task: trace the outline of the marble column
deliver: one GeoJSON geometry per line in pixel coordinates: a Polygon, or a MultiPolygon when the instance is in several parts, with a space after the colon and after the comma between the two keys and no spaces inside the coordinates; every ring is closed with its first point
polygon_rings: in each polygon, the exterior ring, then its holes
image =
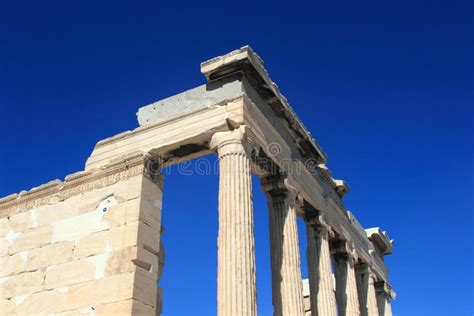
{"type": "Polygon", "coordinates": [[[358,294],[360,311],[361,316],[378,316],[378,310],[377,306],[375,290],[374,285],[374,276],[371,272],[368,264],[363,263],[355,266],[356,278],[358,294]]]}
{"type": "Polygon", "coordinates": [[[279,316],[291,315],[300,316],[304,315],[303,295],[298,236],[295,208],[296,193],[288,184],[288,179],[281,177],[269,177],[262,180],[262,186],[266,193],[268,198],[269,209],[270,237],[271,268],[272,274],[272,299],[274,310],[274,315],[279,316]]]}
{"type": "Polygon", "coordinates": [[[378,308],[379,316],[392,316],[391,301],[391,300],[394,295],[392,292],[391,288],[387,283],[383,281],[379,281],[374,284],[375,288],[377,304],[378,308]]]}
{"type": "Polygon", "coordinates": [[[219,187],[219,221],[218,244],[218,315],[222,316],[237,315],[257,315],[256,296],[255,256],[254,247],[254,232],[251,171],[249,148],[246,138],[244,125],[238,129],[227,132],[219,132],[213,135],[210,145],[212,149],[217,150],[220,170],[219,187]]]}
{"type": "Polygon", "coordinates": [[[372,273],[368,272],[370,273],[369,278],[368,288],[367,301],[367,311],[369,316],[373,316],[371,315],[377,316],[379,315],[375,288],[375,277],[372,273]]]}
{"type": "Polygon", "coordinates": [[[336,284],[336,299],[338,310],[338,315],[343,316],[356,316],[360,315],[360,311],[358,297],[356,280],[354,268],[354,258],[351,249],[349,249],[347,241],[340,241],[332,245],[331,251],[333,255],[334,269],[336,284]]]}
{"type": "Polygon", "coordinates": [[[337,311],[334,290],[334,285],[331,264],[331,257],[328,239],[329,227],[319,221],[319,223],[311,222],[307,223],[307,258],[309,279],[311,310],[312,316],[337,316],[337,311]]]}

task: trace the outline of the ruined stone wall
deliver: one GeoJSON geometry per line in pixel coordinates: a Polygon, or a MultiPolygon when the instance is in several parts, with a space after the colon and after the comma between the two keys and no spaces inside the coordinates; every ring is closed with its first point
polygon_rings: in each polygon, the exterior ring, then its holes
{"type": "Polygon", "coordinates": [[[141,154],[96,171],[76,174],[66,178],[65,182],[56,181],[32,191],[6,197],[0,201],[0,315],[35,315],[46,314],[67,315],[75,314],[116,315],[155,315],[161,313],[161,290],[156,286],[163,264],[163,252],[160,246],[161,218],[161,205],[163,181],[161,176],[150,176],[146,169],[146,159],[141,154]]]}

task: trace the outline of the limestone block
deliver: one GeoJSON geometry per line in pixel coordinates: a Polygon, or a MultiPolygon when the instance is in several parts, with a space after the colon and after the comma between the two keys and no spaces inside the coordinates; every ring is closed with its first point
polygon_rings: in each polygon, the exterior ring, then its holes
{"type": "Polygon", "coordinates": [[[149,306],[156,307],[157,299],[158,295],[157,280],[149,278],[149,275],[145,272],[143,270],[137,269],[135,275],[133,295],[133,298],[149,306]]]}
{"type": "Polygon", "coordinates": [[[65,240],[76,241],[86,236],[102,230],[108,229],[107,222],[102,220],[104,209],[116,204],[116,200],[113,196],[109,198],[106,198],[92,211],[58,221],[53,224],[52,242],[64,241],[65,240]]]}
{"type": "Polygon", "coordinates": [[[133,298],[133,292],[135,276],[135,273],[129,273],[121,274],[99,280],[96,290],[96,295],[97,301],[103,304],[110,303],[133,298]]]}
{"type": "Polygon", "coordinates": [[[105,276],[111,276],[124,273],[131,272],[135,271],[135,262],[137,262],[138,256],[138,247],[134,246],[135,247],[130,247],[122,249],[110,254],[107,260],[105,268],[105,276]]]}
{"type": "Polygon", "coordinates": [[[164,176],[162,175],[157,175],[155,182],[153,182],[144,176],[141,195],[142,199],[147,200],[157,207],[161,208],[163,196],[163,192],[164,176]]]}
{"type": "Polygon", "coordinates": [[[0,258],[0,277],[3,277],[18,274],[24,271],[25,271],[26,263],[28,254],[27,252],[23,252],[11,256],[7,256],[0,258]]]}
{"type": "Polygon", "coordinates": [[[7,218],[0,218],[0,238],[4,237],[10,230],[10,227],[9,222],[7,218]]]}
{"type": "Polygon", "coordinates": [[[119,249],[137,245],[138,241],[138,234],[139,222],[134,222],[114,229],[103,231],[87,236],[79,240],[74,250],[74,258],[81,258],[106,252],[106,250],[110,252],[119,249]]]}
{"type": "Polygon", "coordinates": [[[95,306],[98,302],[96,294],[96,290],[99,284],[99,280],[95,280],[76,284],[68,287],[67,300],[67,305],[70,310],[74,310],[77,309],[91,306],[95,306]]]}
{"type": "Polygon", "coordinates": [[[22,233],[14,240],[9,249],[9,253],[12,254],[23,251],[43,246],[51,242],[52,229],[50,225],[43,225],[38,227],[30,229],[22,233]]]}
{"type": "Polygon", "coordinates": [[[27,211],[12,215],[9,219],[9,223],[11,228],[16,232],[19,232],[27,230],[38,226],[37,219],[37,213],[36,209],[34,209],[27,211]]]}
{"type": "Polygon", "coordinates": [[[154,229],[158,231],[161,229],[161,223],[162,203],[161,199],[147,199],[143,198],[141,200],[139,216],[140,221],[141,221],[154,229]]]}
{"type": "Polygon", "coordinates": [[[159,251],[160,233],[142,222],[135,222],[109,230],[96,233],[80,239],[75,248],[74,253],[74,258],[79,258],[104,253],[107,248],[110,251],[115,251],[119,249],[126,248],[131,246],[140,245],[152,253],[157,254],[159,251]]]}
{"type": "Polygon", "coordinates": [[[140,207],[141,201],[140,197],[132,200],[125,201],[111,207],[103,214],[103,220],[107,222],[110,227],[117,227],[133,222],[138,221],[139,219],[140,207]]]}
{"type": "Polygon", "coordinates": [[[70,198],[62,202],[54,204],[40,206],[36,208],[36,218],[38,225],[51,224],[55,222],[66,218],[70,218],[74,216],[79,215],[81,212],[79,208],[80,204],[80,196],[78,195],[70,198]]]}
{"type": "Polygon", "coordinates": [[[46,273],[45,284],[45,289],[52,289],[66,286],[88,281],[96,279],[96,266],[93,261],[88,258],[84,258],[86,259],[77,260],[54,266],[48,268],[46,273]]]}
{"type": "MultiPolygon", "coordinates": [[[[108,244],[111,244],[107,241],[109,240],[110,231],[106,230],[108,231],[103,231],[92,234],[83,238],[78,241],[74,249],[73,256],[75,258],[81,258],[99,254],[104,253],[108,244]]],[[[124,228],[120,228],[121,231],[124,228]]]]}
{"type": "Polygon", "coordinates": [[[5,238],[0,238],[0,257],[6,256],[8,253],[8,249],[10,244],[9,243],[5,238]]]}
{"type": "Polygon", "coordinates": [[[157,230],[160,230],[161,226],[161,199],[152,199],[139,198],[131,200],[125,201],[109,208],[103,215],[103,220],[107,222],[111,228],[121,226],[127,223],[134,222],[139,220],[152,227],[157,230]]]}
{"type": "Polygon", "coordinates": [[[0,315],[15,315],[16,311],[16,306],[14,302],[10,299],[11,300],[4,300],[0,299],[0,315]]]}
{"type": "Polygon", "coordinates": [[[115,195],[119,201],[123,201],[133,199],[141,196],[141,190],[143,178],[143,175],[138,175],[128,179],[124,181],[119,182],[110,187],[115,195]]]}
{"type": "Polygon", "coordinates": [[[111,253],[107,260],[105,270],[105,277],[118,274],[131,272],[137,269],[141,269],[143,273],[147,275],[149,278],[157,280],[158,276],[158,258],[153,254],[141,247],[137,246],[124,248],[113,253],[111,253]]]}
{"type": "Polygon", "coordinates": [[[157,299],[155,308],[156,312],[156,315],[160,315],[162,314],[163,300],[163,289],[158,287],[157,290],[157,299]]]}
{"type": "Polygon", "coordinates": [[[158,262],[157,275],[157,279],[158,281],[161,277],[163,270],[165,262],[165,249],[160,239],[160,250],[158,256],[158,262]]]}
{"type": "MultiPolygon", "coordinates": [[[[97,280],[76,284],[68,287],[67,294],[67,305],[69,310],[85,308],[92,306],[96,306],[96,313],[98,313],[98,306],[100,306],[115,302],[134,299],[150,306],[155,306],[157,297],[161,297],[156,288],[156,281],[146,277],[146,274],[142,274],[135,272],[129,272],[112,276],[97,280]]],[[[109,310],[103,306],[104,310],[109,310]]]]}
{"type": "Polygon", "coordinates": [[[39,271],[23,273],[9,277],[7,277],[6,281],[2,285],[1,290],[2,298],[10,298],[16,296],[20,296],[37,292],[41,291],[43,288],[44,272],[40,270],[39,271]]]}
{"type": "Polygon", "coordinates": [[[89,306],[91,307],[80,308],[82,309],[72,310],[68,311],[59,313],[55,313],[54,316],[78,316],[95,315],[95,307],[93,306],[89,306]]]}
{"type": "Polygon", "coordinates": [[[158,254],[160,249],[160,234],[161,234],[160,230],[153,229],[153,228],[141,222],[138,222],[138,232],[139,230],[138,239],[138,245],[140,245],[152,253],[158,254]]]}
{"type": "Polygon", "coordinates": [[[45,291],[33,294],[29,296],[16,306],[15,310],[18,315],[37,315],[41,312],[41,315],[46,315],[67,310],[68,308],[66,300],[67,294],[64,292],[56,290],[51,290],[49,291],[45,291]]]}
{"type": "Polygon", "coordinates": [[[157,316],[155,309],[145,305],[140,302],[133,300],[127,300],[125,301],[115,302],[110,304],[100,305],[96,307],[95,315],[100,315],[107,316],[111,315],[124,316],[134,315],[147,316],[157,316]]]}
{"type": "Polygon", "coordinates": [[[108,186],[106,187],[100,188],[87,192],[82,193],[78,205],[80,213],[84,213],[92,211],[96,209],[101,202],[110,197],[114,197],[114,199],[123,200],[125,199],[115,196],[113,186],[108,186]]]}
{"type": "Polygon", "coordinates": [[[26,266],[26,271],[33,271],[41,268],[60,264],[71,260],[74,246],[74,242],[70,241],[63,241],[30,250],[28,254],[28,262],[26,266]]]}

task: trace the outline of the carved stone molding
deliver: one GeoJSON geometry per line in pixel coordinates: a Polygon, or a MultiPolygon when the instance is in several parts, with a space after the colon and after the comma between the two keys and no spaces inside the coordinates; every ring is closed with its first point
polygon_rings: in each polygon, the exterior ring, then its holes
{"type": "Polygon", "coordinates": [[[262,188],[266,193],[271,195],[274,199],[279,197],[282,198],[288,198],[288,200],[293,206],[297,206],[301,205],[302,201],[301,197],[299,193],[295,187],[291,184],[291,180],[285,175],[272,175],[262,179],[262,188]]]}
{"type": "Polygon", "coordinates": [[[251,157],[254,150],[256,150],[255,144],[253,140],[249,138],[248,129],[245,125],[242,125],[237,128],[231,131],[222,132],[218,132],[213,135],[210,142],[209,146],[211,150],[217,151],[219,160],[228,155],[246,155],[247,157],[251,157]]]}
{"type": "Polygon", "coordinates": [[[393,300],[394,299],[396,298],[396,294],[393,290],[391,286],[391,285],[384,281],[379,281],[374,283],[375,289],[377,294],[383,295],[385,297],[393,300]]]}
{"type": "Polygon", "coordinates": [[[353,245],[350,241],[342,240],[336,240],[332,242],[331,243],[331,254],[335,257],[341,257],[346,259],[351,266],[354,266],[357,261],[358,258],[353,245]]]}
{"type": "Polygon", "coordinates": [[[19,194],[10,195],[0,200],[0,218],[5,217],[43,205],[55,203],[61,201],[78,194],[111,185],[135,176],[141,174],[145,176],[153,182],[160,181],[159,172],[159,168],[157,164],[159,160],[143,152],[136,152],[119,159],[102,168],[89,171],[82,171],[66,176],[64,181],[54,180],[44,185],[34,188],[29,191],[23,191],[19,194]]]}

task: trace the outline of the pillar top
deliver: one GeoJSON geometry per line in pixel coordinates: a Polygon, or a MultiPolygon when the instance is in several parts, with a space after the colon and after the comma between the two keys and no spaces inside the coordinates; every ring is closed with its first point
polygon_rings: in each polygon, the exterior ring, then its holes
{"type": "Polygon", "coordinates": [[[375,288],[376,292],[385,294],[387,296],[391,299],[395,299],[396,298],[396,294],[395,292],[390,284],[384,281],[379,281],[374,283],[375,288]]]}
{"type": "Polygon", "coordinates": [[[238,128],[230,131],[218,132],[216,132],[212,137],[209,145],[210,149],[214,150],[224,146],[228,144],[237,143],[242,143],[246,137],[246,133],[245,126],[242,126],[238,128]]]}
{"type": "Polygon", "coordinates": [[[262,181],[262,186],[263,190],[268,192],[269,191],[276,189],[283,189],[285,190],[297,192],[296,188],[292,185],[292,180],[287,176],[289,175],[282,174],[279,174],[275,175],[271,175],[263,178],[262,181]]]}
{"type": "Polygon", "coordinates": [[[353,266],[356,262],[358,258],[354,246],[352,242],[347,240],[337,239],[339,240],[332,241],[331,244],[331,253],[335,256],[339,256],[346,257],[353,266]]]}
{"type": "Polygon", "coordinates": [[[255,147],[254,142],[249,136],[248,129],[245,125],[240,125],[239,127],[231,131],[217,132],[213,135],[210,141],[209,146],[211,150],[217,151],[220,158],[229,154],[245,154],[250,157],[252,156],[252,151],[255,147]]]}

